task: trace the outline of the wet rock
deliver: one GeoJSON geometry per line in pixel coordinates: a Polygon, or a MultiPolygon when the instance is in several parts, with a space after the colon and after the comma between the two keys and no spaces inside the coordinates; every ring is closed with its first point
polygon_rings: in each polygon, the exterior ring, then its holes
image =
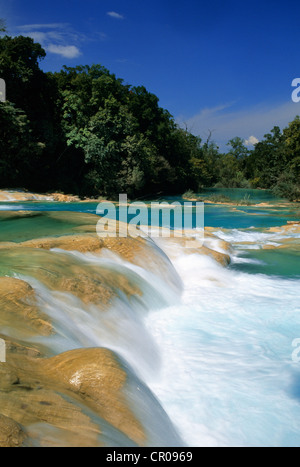
{"type": "Polygon", "coordinates": [[[87,236],[83,236],[69,235],[71,236],[66,236],[55,238],[36,239],[21,243],[19,246],[27,248],[39,248],[48,250],[56,248],[65,250],[66,251],[76,251],[84,253],[89,252],[99,252],[104,246],[104,242],[97,237],[87,236]]]}
{"type": "Polygon", "coordinates": [[[72,202],[79,202],[80,200],[80,198],[76,196],[72,195],[66,195],[62,193],[50,193],[49,197],[50,196],[55,202],[63,202],[67,203],[72,202]]]}
{"type": "Polygon", "coordinates": [[[4,448],[13,447],[21,447],[26,437],[21,426],[13,420],[1,414],[0,415],[0,447],[4,448]]]}
{"type": "MultiPolygon", "coordinates": [[[[112,352],[106,349],[95,348],[70,351],[49,359],[30,358],[24,355],[9,353],[7,363],[0,366],[0,408],[5,420],[10,418],[12,427],[17,427],[22,425],[31,438],[37,437],[36,426],[42,423],[44,427],[52,427],[55,431],[60,430],[65,445],[78,445],[98,446],[102,444],[100,437],[103,430],[101,420],[113,427],[133,442],[143,446],[146,442],[145,434],[141,423],[133,413],[125,396],[124,389],[127,379],[127,374],[120,365],[112,352]]],[[[3,425],[3,431],[4,443],[11,435],[10,425],[3,425]]],[[[45,442],[42,435],[40,441],[45,442]]],[[[52,443],[46,435],[45,439],[52,443]]]]}
{"type": "Polygon", "coordinates": [[[223,266],[227,266],[230,264],[231,260],[230,256],[227,254],[222,253],[218,251],[213,250],[204,246],[199,249],[199,253],[203,255],[208,256],[212,258],[216,261],[223,266]]]}
{"type": "Polygon", "coordinates": [[[288,222],[287,225],[279,226],[281,227],[272,227],[266,231],[273,233],[287,233],[285,234],[294,233],[300,233],[300,222],[296,222],[292,221],[294,222],[288,222]]]}
{"type": "Polygon", "coordinates": [[[122,392],[127,378],[126,372],[122,369],[116,360],[112,352],[106,349],[81,349],[65,353],[59,356],[48,360],[43,366],[45,372],[48,378],[53,381],[58,380],[64,383],[67,388],[77,394],[103,418],[107,421],[139,444],[145,443],[145,435],[141,424],[135,417],[128,405],[122,392]]]}
{"type": "Polygon", "coordinates": [[[206,231],[204,236],[209,238],[207,242],[204,237],[204,240],[202,241],[195,238],[182,238],[160,239],[159,243],[166,251],[170,257],[174,259],[180,254],[188,254],[186,255],[195,254],[209,256],[223,266],[228,266],[231,261],[230,255],[219,250],[224,250],[229,251],[231,248],[231,244],[224,242],[213,234],[208,234],[208,236],[206,231]]]}
{"type": "Polygon", "coordinates": [[[31,200],[40,201],[50,201],[53,199],[47,195],[36,194],[24,191],[12,191],[14,190],[7,191],[1,190],[0,193],[0,201],[4,202],[11,201],[27,201],[31,200]]]}
{"type": "Polygon", "coordinates": [[[47,336],[51,334],[53,330],[48,318],[40,311],[36,304],[36,299],[34,291],[30,285],[24,281],[15,278],[7,277],[0,277],[0,326],[12,326],[21,335],[42,335],[47,336]]]}

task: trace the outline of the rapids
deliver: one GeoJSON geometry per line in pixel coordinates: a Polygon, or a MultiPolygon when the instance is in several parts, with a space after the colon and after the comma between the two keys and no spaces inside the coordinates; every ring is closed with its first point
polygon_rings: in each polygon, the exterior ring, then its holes
{"type": "MultiPolygon", "coordinates": [[[[35,203],[29,204],[4,204],[0,217],[0,276],[22,280],[34,291],[34,305],[40,314],[39,319],[51,326],[51,332],[41,332],[41,327],[35,324],[30,331],[9,314],[12,310],[7,307],[6,320],[0,316],[0,334],[35,349],[45,358],[52,358],[77,349],[105,348],[113,352],[128,377],[123,391],[129,408],[142,425],[147,440],[142,442],[100,417],[95,408],[85,409],[93,423],[103,428],[98,441],[105,445],[143,445],[234,446],[300,446],[300,359],[295,358],[293,343],[300,335],[300,274],[299,261],[300,229],[297,224],[286,227],[286,221],[297,220],[295,207],[270,207],[267,215],[262,215],[268,208],[244,208],[234,212],[231,207],[209,205],[207,211],[205,248],[188,252],[174,239],[157,239],[127,246],[118,244],[95,245],[94,215],[64,212],[65,205],[45,204],[35,203]],[[230,265],[224,268],[223,255],[230,256],[230,265]],[[80,234],[73,249],[71,239],[80,234]]],[[[24,428],[32,444],[43,445],[43,436],[50,445],[57,445],[62,435],[60,427],[30,423],[24,428]]],[[[67,211],[93,211],[94,207],[88,204],[67,205],[67,211]]]]}

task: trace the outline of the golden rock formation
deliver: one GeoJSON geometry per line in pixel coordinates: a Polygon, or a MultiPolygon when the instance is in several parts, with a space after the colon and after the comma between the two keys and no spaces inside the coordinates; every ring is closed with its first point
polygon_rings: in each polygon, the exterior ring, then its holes
{"type": "Polygon", "coordinates": [[[141,422],[137,419],[130,408],[123,391],[127,380],[127,374],[121,367],[112,352],[106,349],[81,349],[68,352],[49,359],[44,359],[13,352],[8,353],[7,363],[0,365],[0,428],[3,432],[0,436],[0,445],[21,445],[25,438],[25,434],[30,437],[34,431],[36,424],[43,424],[60,430],[65,439],[66,445],[85,445],[96,446],[101,445],[100,436],[102,431],[100,422],[91,419],[90,412],[97,415],[139,445],[145,444],[146,438],[141,422]]]}

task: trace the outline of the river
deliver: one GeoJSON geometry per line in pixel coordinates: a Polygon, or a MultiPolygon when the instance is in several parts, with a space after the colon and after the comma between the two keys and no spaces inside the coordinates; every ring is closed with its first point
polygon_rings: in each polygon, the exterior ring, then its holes
{"type": "MultiPolygon", "coordinates": [[[[295,349],[295,339],[300,339],[300,227],[292,221],[299,221],[299,206],[290,204],[278,205],[271,195],[255,191],[255,202],[272,203],[268,205],[241,206],[205,204],[205,225],[207,229],[207,246],[231,258],[227,267],[209,255],[186,251],[170,239],[157,239],[148,257],[143,251],[136,262],[112,249],[105,249],[99,254],[92,251],[66,250],[60,245],[45,250],[5,247],[5,242],[21,243],[48,237],[55,238],[80,232],[75,213],[96,214],[97,203],[54,203],[50,201],[0,202],[0,241],[3,246],[0,261],[0,275],[23,279],[34,289],[40,310],[50,318],[55,330],[55,335],[33,338],[14,330],[12,324],[1,329],[1,333],[42,346],[48,358],[74,349],[102,347],[112,350],[129,369],[130,384],[134,386],[136,376],[143,385],[146,396],[139,398],[135,390],[128,393],[132,410],[146,425],[147,445],[228,446],[300,446],[300,359],[295,349]],[[115,293],[115,298],[107,302],[105,313],[100,313],[96,305],[83,298],[88,289],[64,288],[64,284],[70,284],[75,276],[105,282],[106,289],[115,293]],[[26,211],[32,212],[28,217],[19,214],[26,211]]],[[[127,445],[132,442],[113,431],[101,440],[105,445],[127,445]]]]}

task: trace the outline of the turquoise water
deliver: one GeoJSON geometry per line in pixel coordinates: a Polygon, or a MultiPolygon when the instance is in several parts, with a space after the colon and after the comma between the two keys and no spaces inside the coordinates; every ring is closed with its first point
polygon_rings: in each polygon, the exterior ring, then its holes
{"type": "Polygon", "coordinates": [[[251,274],[262,274],[270,276],[284,277],[292,279],[300,279],[300,250],[293,250],[292,248],[289,250],[252,250],[244,253],[239,257],[246,260],[241,264],[233,264],[232,269],[245,272],[251,274]]]}
{"type": "MultiPolygon", "coordinates": [[[[97,313],[70,299],[66,302],[62,294],[50,292],[32,279],[28,279],[39,297],[42,308],[59,322],[63,331],[58,351],[78,346],[103,345],[119,353],[154,393],[167,413],[186,444],[192,446],[300,446],[300,363],[292,343],[300,337],[300,283],[299,250],[300,233],[291,234],[291,246],[283,249],[263,249],[264,246],[275,245],[284,234],[266,233],[263,228],[282,225],[291,220],[299,220],[299,207],[293,205],[286,207],[237,207],[206,204],[205,209],[205,225],[215,227],[216,235],[232,244],[231,266],[225,269],[210,258],[196,254],[188,254],[165,241],[157,244],[172,260],[169,275],[175,269],[183,285],[183,293],[170,287],[167,280],[143,267],[138,267],[109,254],[105,257],[72,253],[82,265],[91,264],[96,268],[118,268],[120,273],[134,277],[144,294],[143,300],[130,303],[120,296],[107,315],[117,329],[117,336],[111,333],[110,321],[99,317],[97,313]]],[[[95,213],[97,205],[93,203],[78,204],[44,203],[1,203],[0,210],[71,211],[95,213]]],[[[0,224],[0,239],[7,241],[11,234],[17,242],[30,235],[28,221],[23,218],[23,234],[18,233],[18,227],[9,221],[0,224]]],[[[72,232],[72,227],[61,222],[51,227],[37,216],[36,221],[45,234],[72,232]]],[[[269,196],[260,192],[257,196],[269,196]]],[[[63,255],[58,251],[52,254],[63,255]]]]}
{"type": "MultiPolygon", "coordinates": [[[[241,228],[258,227],[263,228],[284,225],[288,221],[295,220],[300,218],[300,209],[298,205],[286,207],[273,207],[267,208],[263,207],[243,206],[237,207],[213,204],[205,204],[205,225],[208,226],[224,228],[241,228]]],[[[0,211],[11,210],[20,211],[25,210],[46,212],[45,211],[53,212],[58,211],[78,212],[96,214],[98,203],[79,203],[27,202],[17,203],[0,203],[0,211]]],[[[174,198],[167,200],[170,202],[179,201],[179,198],[174,198]]]]}

